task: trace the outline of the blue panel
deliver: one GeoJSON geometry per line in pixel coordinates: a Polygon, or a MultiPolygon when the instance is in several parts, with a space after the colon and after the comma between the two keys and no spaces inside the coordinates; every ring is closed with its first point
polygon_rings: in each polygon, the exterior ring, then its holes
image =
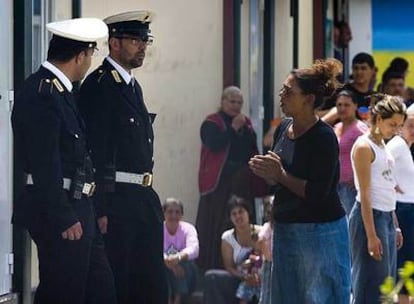
{"type": "Polygon", "coordinates": [[[397,1],[381,0],[372,0],[373,46],[374,50],[414,50],[414,18],[412,17],[414,6],[413,0],[401,0],[397,1]]]}

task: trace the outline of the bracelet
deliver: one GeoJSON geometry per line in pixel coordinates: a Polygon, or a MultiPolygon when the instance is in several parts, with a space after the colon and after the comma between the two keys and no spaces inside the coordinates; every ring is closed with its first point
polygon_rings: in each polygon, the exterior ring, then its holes
{"type": "Polygon", "coordinates": [[[399,228],[395,228],[395,230],[397,233],[401,233],[402,232],[400,228],[398,227],[399,228]]]}

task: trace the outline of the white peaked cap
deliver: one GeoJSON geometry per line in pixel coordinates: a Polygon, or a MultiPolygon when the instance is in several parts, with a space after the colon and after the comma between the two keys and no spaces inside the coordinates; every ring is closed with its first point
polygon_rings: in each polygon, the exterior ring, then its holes
{"type": "Polygon", "coordinates": [[[49,23],[45,26],[49,31],[55,35],[65,38],[78,41],[85,42],[94,42],[99,39],[104,38],[108,36],[108,28],[106,24],[101,20],[97,18],[77,18],[49,23]]]}
{"type": "Polygon", "coordinates": [[[154,12],[147,10],[135,10],[137,11],[133,11],[125,12],[121,13],[107,17],[103,20],[107,25],[120,22],[133,21],[137,21],[143,23],[151,23],[154,17],[154,12]]]}

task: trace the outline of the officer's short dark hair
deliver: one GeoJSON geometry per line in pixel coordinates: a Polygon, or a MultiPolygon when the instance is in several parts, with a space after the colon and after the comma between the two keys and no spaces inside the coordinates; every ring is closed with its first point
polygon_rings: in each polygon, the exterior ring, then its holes
{"type": "Polygon", "coordinates": [[[92,48],[96,47],[96,43],[92,42],[83,42],[61,37],[56,35],[53,35],[49,43],[49,47],[47,57],[47,61],[67,62],[69,61],[80,53],[90,49],[92,44],[92,48]]]}
{"type": "Polygon", "coordinates": [[[367,63],[371,68],[374,68],[375,64],[374,59],[371,54],[366,53],[362,52],[357,54],[353,57],[352,64],[352,65],[359,64],[367,63]]]}

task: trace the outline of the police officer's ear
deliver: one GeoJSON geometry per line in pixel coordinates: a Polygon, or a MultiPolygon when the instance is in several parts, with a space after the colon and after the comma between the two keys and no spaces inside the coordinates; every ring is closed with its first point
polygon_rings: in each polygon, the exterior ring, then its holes
{"type": "Polygon", "coordinates": [[[116,50],[114,51],[121,49],[121,39],[114,37],[110,37],[108,41],[108,45],[110,50],[116,50]]]}
{"type": "Polygon", "coordinates": [[[87,55],[86,51],[82,51],[78,53],[75,57],[75,63],[80,64],[78,63],[82,63],[87,55]]]}

